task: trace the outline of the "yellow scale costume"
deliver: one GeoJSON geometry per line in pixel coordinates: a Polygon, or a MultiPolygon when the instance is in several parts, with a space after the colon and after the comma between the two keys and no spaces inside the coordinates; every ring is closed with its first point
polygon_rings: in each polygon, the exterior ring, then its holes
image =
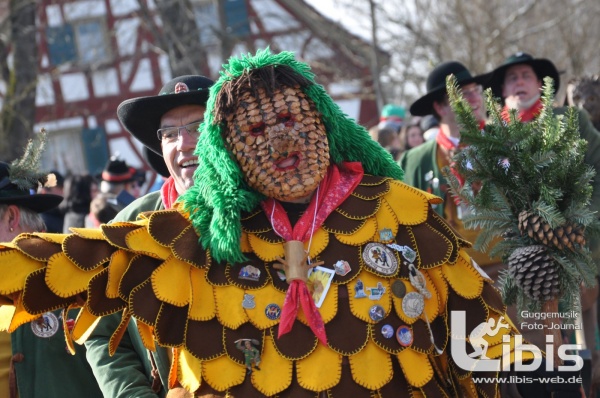
{"type": "MultiPolygon", "coordinates": [[[[474,384],[470,373],[457,367],[450,356],[450,310],[467,310],[467,332],[491,318],[498,320],[506,311],[499,294],[463,251],[469,244],[456,235],[431,208],[430,203],[440,203],[440,199],[389,178],[366,175],[350,197],[314,232],[309,256],[331,270],[338,260],[347,260],[351,270],[343,276],[337,273],[319,311],[325,324],[328,346],[318,343],[301,310],[291,332],[277,339],[279,319],[267,318],[264,308],[275,303],[282,309],[288,285],[272,266],[283,253],[283,239],[276,235],[262,209],[242,215],[242,250],[249,260],[241,264],[215,264],[198,243],[198,236],[185,214],[175,209],[144,214],[137,221],[102,226],[101,230],[73,229],[74,235],[33,234],[20,236],[0,250],[0,292],[2,300],[2,327],[11,331],[45,312],[59,308],[83,306],[69,342],[84,340],[101,316],[124,310],[122,322],[110,341],[113,352],[132,315],[147,348],[153,351],[155,343],[174,348],[170,380],[199,395],[213,393],[244,398],[261,396],[314,397],[325,391],[328,397],[470,396],[498,397],[497,384],[474,384]],[[416,290],[409,280],[409,262],[400,252],[390,249],[399,267],[390,275],[383,274],[363,259],[364,248],[369,243],[407,245],[417,254],[413,263],[425,279],[431,298],[425,298],[423,314],[412,318],[403,311],[402,298],[392,293],[392,283],[402,281],[407,294],[416,290]],[[234,345],[238,339],[254,339],[260,342],[261,367],[247,376],[243,353],[234,345]],[[407,347],[381,333],[381,326],[388,324],[395,330],[404,325],[410,329],[413,339],[407,347]],[[359,278],[366,287],[384,286],[385,291],[379,299],[356,298],[354,289],[359,278]],[[261,272],[255,280],[239,278],[241,267],[251,265],[261,272]],[[374,304],[385,310],[385,318],[375,322],[368,314],[374,304]],[[393,241],[381,241],[383,230],[392,230],[393,241]],[[241,304],[252,297],[255,307],[241,304]]],[[[499,358],[502,354],[502,336],[516,333],[513,324],[510,330],[504,329],[488,339],[488,358],[499,358]]]]}

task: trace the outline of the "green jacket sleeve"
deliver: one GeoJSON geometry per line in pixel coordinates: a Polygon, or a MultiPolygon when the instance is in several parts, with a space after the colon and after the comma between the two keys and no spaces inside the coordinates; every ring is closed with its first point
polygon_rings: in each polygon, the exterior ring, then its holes
{"type": "MultiPolygon", "coordinates": [[[[133,321],[130,322],[112,358],[108,349],[111,336],[120,323],[121,313],[103,317],[85,343],[87,350],[87,359],[92,368],[105,397],[118,398],[151,398],[164,397],[166,388],[162,389],[158,394],[152,390],[151,366],[147,351],[142,344],[141,339],[133,321]]],[[[140,212],[159,210],[163,208],[159,190],[137,199],[117,214],[113,221],[131,221],[135,219],[140,212]]],[[[159,369],[161,376],[168,373],[168,369],[159,369]]]]}
{"type": "Polygon", "coordinates": [[[144,348],[137,347],[132,338],[132,334],[136,333],[134,323],[130,323],[117,348],[115,354],[111,357],[108,352],[108,344],[113,331],[117,328],[120,321],[120,313],[102,318],[92,334],[85,343],[87,359],[91,366],[95,376],[105,397],[120,398],[155,398],[165,396],[152,391],[151,366],[144,348]]]}

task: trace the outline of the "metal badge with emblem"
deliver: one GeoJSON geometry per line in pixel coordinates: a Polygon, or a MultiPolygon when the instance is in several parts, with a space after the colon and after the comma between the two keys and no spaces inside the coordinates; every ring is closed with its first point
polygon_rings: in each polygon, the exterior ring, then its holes
{"type": "Polygon", "coordinates": [[[405,246],[393,243],[394,244],[387,244],[387,248],[388,247],[397,251],[401,253],[402,255],[408,262],[413,263],[416,259],[417,256],[415,251],[411,248],[409,246],[405,246]]]}
{"type": "Polygon", "coordinates": [[[246,309],[254,309],[256,305],[255,301],[253,300],[255,299],[254,295],[245,293],[244,296],[242,303],[242,307],[246,309]]]}
{"type": "Polygon", "coordinates": [[[47,312],[35,320],[31,322],[31,327],[34,334],[39,337],[44,338],[48,338],[53,336],[58,331],[60,326],[58,318],[51,312],[47,312]]]}
{"type": "Polygon", "coordinates": [[[397,280],[392,283],[391,290],[395,297],[402,298],[405,296],[406,292],[406,287],[403,281],[399,280],[397,280]]]}
{"type": "Polygon", "coordinates": [[[362,255],[362,257],[367,266],[384,275],[392,275],[396,273],[398,269],[398,262],[392,250],[380,243],[370,243],[365,246],[362,255]]]}
{"type": "Polygon", "coordinates": [[[366,291],[367,290],[368,290],[370,294],[369,294],[368,298],[372,300],[380,300],[384,293],[385,293],[386,289],[381,282],[378,282],[376,287],[367,287],[366,291]]]}
{"type": "Polygon", "coordinates": [[[423,296],[419,293],[415,292],[408,292],[404,297],[402,301],[402,309],[405,314],[410,318],[415,318],[419,316],[423,313],[424,307],[424,300],[423,296]]]}
{"type": "Polygon", "coordinates": [[[354,284],[355,296],[353,297],[358,298],[366,298],[367,296],[364,290],[364,285],[361,279],[357,279],[355,286],[354,284]]]}
{"type": "Polygon", "coordinates": [[[251,265],[246,265],[240,269],[238,276],[239,279],[249,280],[254,281],[258,281],[260,277],[261,271],[257,268],[251,265]]]}
{"type": "Polygon", "coordinates": [[[385,228],[379,231],[380,239],[382,242],[386,242],[393,241],[394,238],[392,229],[387,228],[385,228]]]}
{"type": "Polygon", "coordinates": [[[413,341],[413,333],[409,326],[403,325],[398,328],[396,332],[396,338],[398,342],[401,346],[407,347],[411,345],[413,341]]]}
{"type": "Polygon", "coordinates": [[[334,265],[334,269],[336,274],[342,276],[344,276],[348,274],[351,270],[351,268],[348,262],[344,260],[338,260],[334,265]]]}
{"type": "Polygon", "coordinates": [[[281,309],[278,304],[271,303],[273,304],[268,304],[266,308],[265,309],[265,315],[266,315],[268,319],[273,320],[279,319],[279,318],[281,314],[281,309]]]}

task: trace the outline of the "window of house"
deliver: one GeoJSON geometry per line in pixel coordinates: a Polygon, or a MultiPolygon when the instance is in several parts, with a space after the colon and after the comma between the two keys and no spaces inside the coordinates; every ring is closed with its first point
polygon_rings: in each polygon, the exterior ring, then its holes
{"type": "Polygon", "coordinates": [[[49,27],[45,30],[50,62],[55,66],[68,62],[75,62],[81,65],[88,65],[106,61],[110,58],[110,52],[106,26],[103,20],[99,19],[91,19],[87,20],[76,21],[56,27],[49,27]]]}
{"type": "Polygon", "coordinates": [[[95,20],[91,20],[79,22],[74,24],[77,41],[79,60],[80,64],[92,64],[108,60],[109,56],[109,52],[106,40],[106,29],[104,23],[97,19],[95,20]]]}

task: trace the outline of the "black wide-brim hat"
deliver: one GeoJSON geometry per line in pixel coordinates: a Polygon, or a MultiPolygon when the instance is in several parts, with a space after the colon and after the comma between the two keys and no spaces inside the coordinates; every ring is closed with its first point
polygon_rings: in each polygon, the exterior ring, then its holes
{"type": "MultiPolygon", "coordinates": [[[[9,175],[10,164],[4,162],[0,162],[0,205],[15,205],[27,208],[38,213],[48,211],[58,206],[64,198],[62,196],[51,194],[31,194],[30,189],[22,189],[10,182],[9,175]]],[[[37,187],[32,186],[33,191],[37,189],[37,187]]]]}
{"type": "Polygon", "coordinates": [[[414,116],[425,116],[433,113],[433,102],[440,99],[442,95],[446,92],[446,77],[452,74],[455,76],[458,84],[460,86],[472,83],[477,83],[483,85],[487,84],[491,76],[491,73],[473,76],[465,66],[459,62],[455,61],[448,61],[440,64],[433,69],[428,76],[426,84],[427,93],[413,103],[410,107],[410,113],[414,116]]]}
{"type": "Polygon", "coordinates": [[[167,112],[174,108],[185,105],[200,105],[205,106],[209,95],[209,89],[215,82],[207,77],[197,75],[185,75],[173,79],[165,84],[157,96],[140,97],[126,100],[119,105],[117,111],[118,118],[126,129],[144,145],[162,157],[161,146],[157,134],[162,116],[167,112]]]}
{"type": "Polygon", "coordinates": [[[540,80],[547,76],[552,78],[554,82],[554,93],[558,92],[560,85],[560,79],[558,70],[550,60],[541,58],[535,58],[529,54],[521,52],[519,52],[510,56],[498,67],[492,71],[492,77],[487,85],[490,86],[495,97],[502,98],[502,89],[506,72],[508,68],[515,65],[524,64],[530,65],[540,80]]]}

